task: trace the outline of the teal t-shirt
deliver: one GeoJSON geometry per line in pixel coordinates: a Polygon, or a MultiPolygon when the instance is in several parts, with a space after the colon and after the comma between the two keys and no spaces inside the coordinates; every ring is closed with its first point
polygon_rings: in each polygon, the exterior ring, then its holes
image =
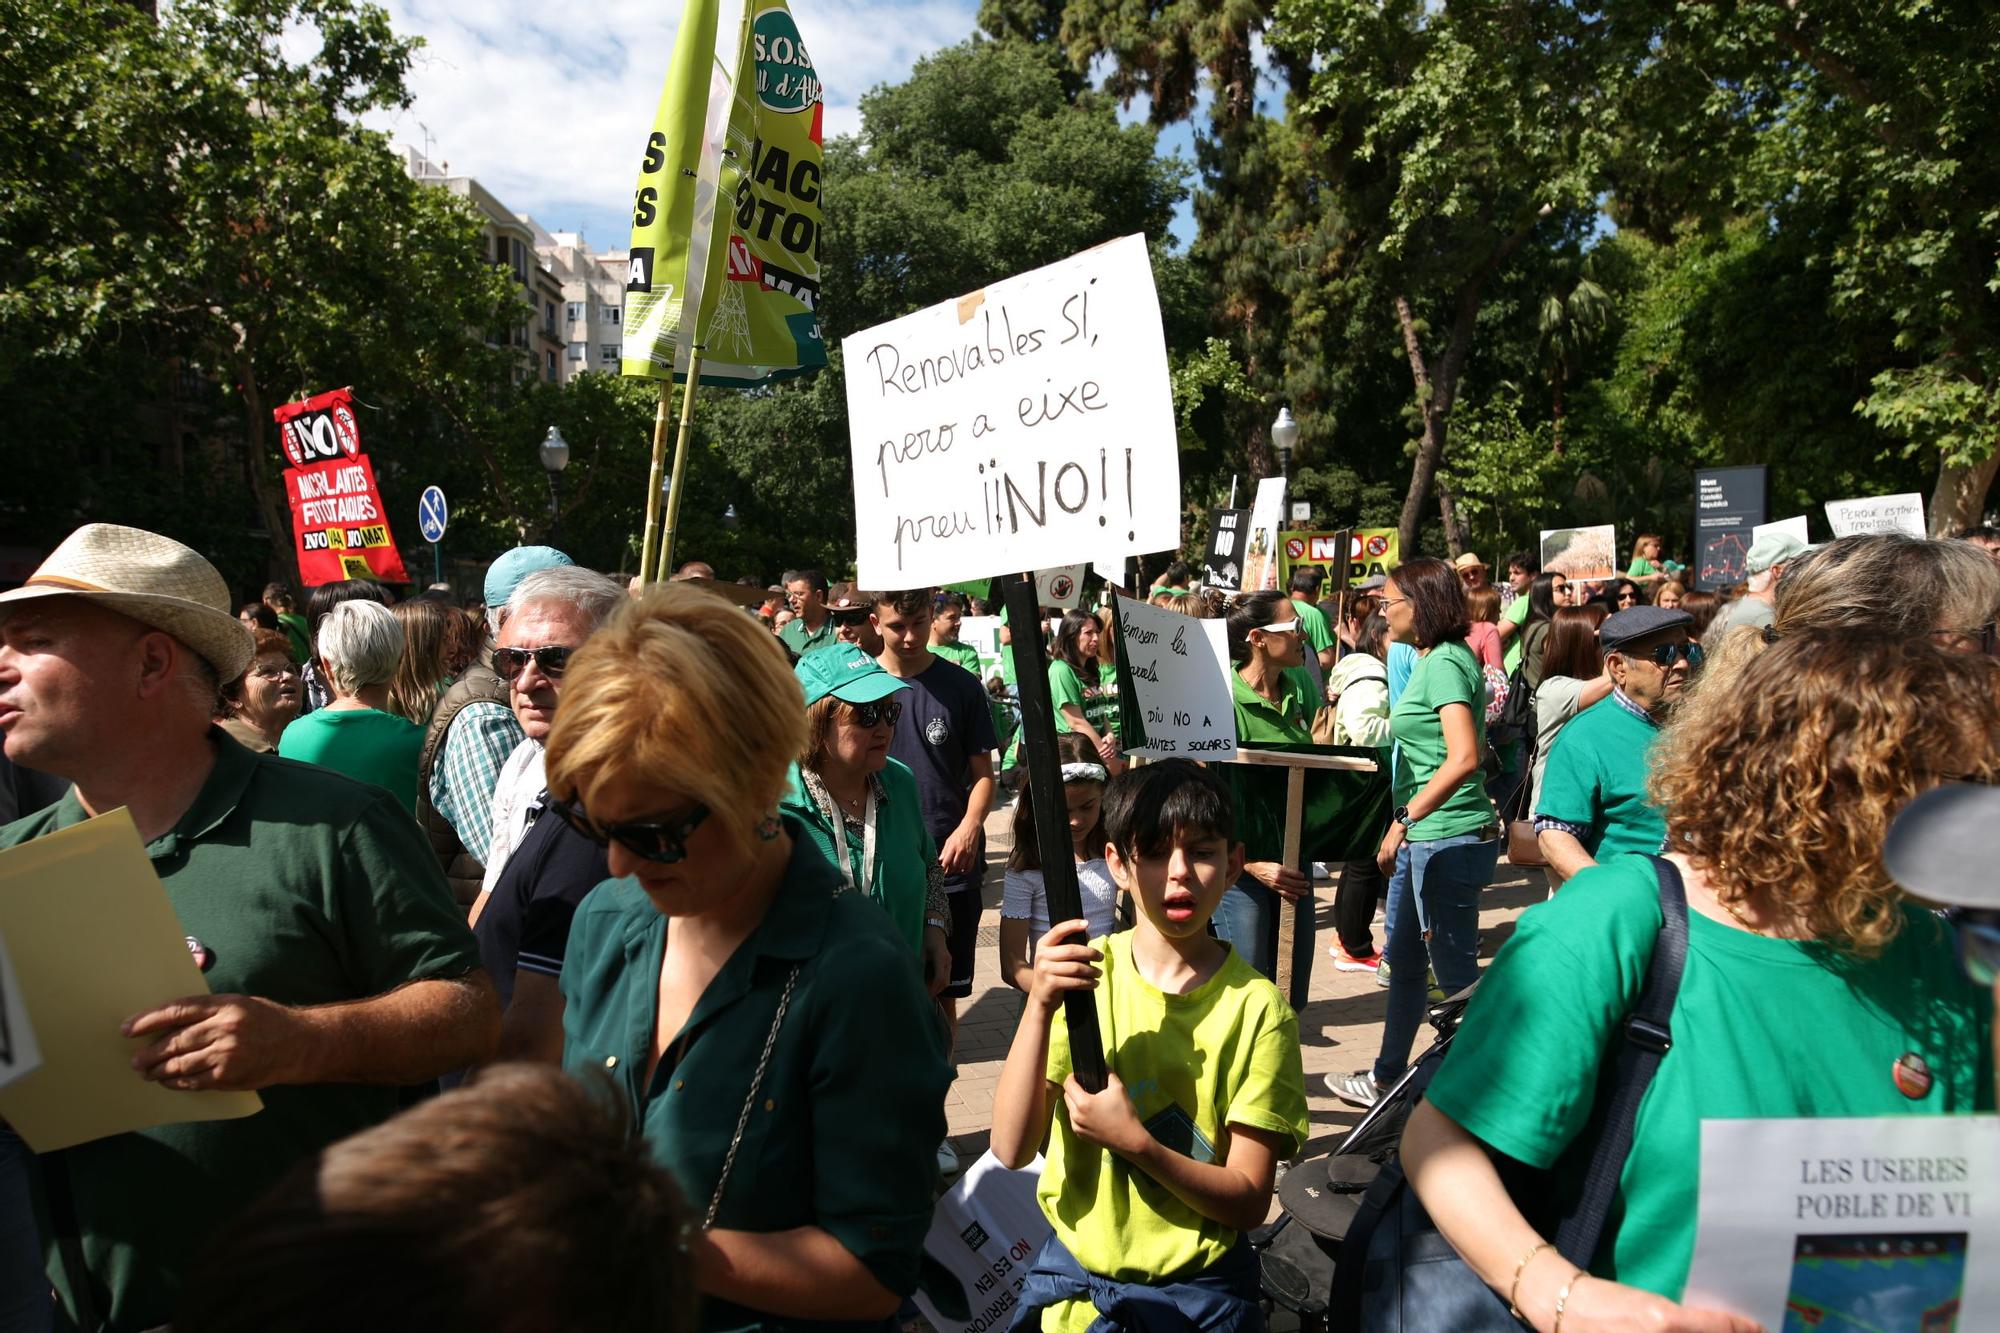
{"type": "MultiPolygon", "coordinates": [[[[876,857],[872,876],[864,891],[887,912],[896,931],[914,951],[921,951],[931,866],[937,861],[936,847],[924,819],[920,795],[912,770],[892,757],[877,776],[883,793],[877,804],[876,857]]],[[[787,789],[780,799],[780,812],[800,822],[804,835],[837,870],[839,863],[831,821],[806,790],[797,762],[790,768],[787,789]]],[[[844,829],[850,872],[856,886],[863,885],[865,845],[863,831],[853,827],[844,829]]]]}
{"type": "Polygon", "coordinates": [[[417,771],[425,734],[424,729],[397,715],[373,709],[328,709],[319,709],[293,720],[281,735],[277,752],[285,758],[324,767],[390,791],[413,816],[416,810],[417,771]]]}
{"type": "MultiPolygon", "coordinates": [[[[1390,718],[1396,746],[1393,770],[1394,799],[1398,806],[1406,805],[1432,778],[1445,761],[1447,750],[1440,710],[1451,703],[1468,707],[1475,727],[1475,747],[1483,751],[1485,735],[1485,679],[1475,656],[1461,640],[1438,645],[1419,657],[1411,678],[1392,708],[1390,718]]],[[[1494,809],[1486,793],[1478,767],[1439,807],[1408,828],[1410,840],[1433,840],[1476,831],[1494,822],[1494,809]]]]}
{"type": "Polygon", "coordinates": [[[1535,798],[1534,813],[1589,829],[1581,841],[1592,857],[1601,860],[1624,853],[1657,853],[1666,838],[1665,814],[1647,796],[1651,752],[1662,732],[1656,724],[1632,714],[1611,696],[1585,710],[1562,727],[1550,749],[1544,776],[1535,798]]]}
{"type": "MultiPolygon", "coordinates": [[[[1682,1297],[1695,1241],[1702,1119],[1960,1114],[1993,1108],[1991,997],[1961,975],[1948,929],[1932,915],[1906,906],[1903,930],[1877,959],[1857,959],[1822,944],[1766,939],[1690,912],[1688,957],[1672,1020],[1672,1044],[1639,1106],[1633,1146],[1610,1209],[1613,1227],[1591,1264],[1592,1273],[1676,1299],[1682,1297]],[[1936,1077],[1928,1094],[1913,1100],[1897,1090],[1891,1067],[1912,1051],[1923,1056],[1936,1077]]],[[[1627,855],[1580,873],[1551,900],[1530,907],[1485,973],[1449,1054],[1425,1094],[1439,1110],[1494,1149],[1534,1167],[1554,1168],[1554,1204],[1566,1208],[1578,1195],[1600,1124],[1594,1103],[1604,1063],[1638,998],[1661,920],[1652,861],[1627,855]]]]}

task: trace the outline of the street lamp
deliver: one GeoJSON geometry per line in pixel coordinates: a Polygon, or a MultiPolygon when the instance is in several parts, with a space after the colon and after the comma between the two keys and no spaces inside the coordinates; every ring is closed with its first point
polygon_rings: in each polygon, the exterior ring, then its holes
{"type": "Polygon", "coordinates": [[[1299,427],[1288,406],[1283,406],[1270,429],[1271,439],[1278,463],[1281,476],[1288,476],[1290,460],[1299,435],[1299,427]]]}
{"type": "Polygon", "coordinates": [[[570,462],[571,448],[557,427],[552,425],[538,447],[539,459],[548,476],[551,496],[551,522],[549,536],[552,545],[555,539],[560,518],[560,475],[570,462]]]}
{"type": "Polygon", "coordinates": [[[736,532],[740,525],[740,518],[733,503],[730,503],[726,508],[725,512],[721,519],[722,525],[729,532],[736,532]]]}

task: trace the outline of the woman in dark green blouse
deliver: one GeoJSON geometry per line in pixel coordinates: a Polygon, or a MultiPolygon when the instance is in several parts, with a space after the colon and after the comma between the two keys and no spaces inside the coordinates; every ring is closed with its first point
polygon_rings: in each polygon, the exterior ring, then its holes
{"type": "Polygon", "coordinates": [[[876,1329],[916,1287],[924,1235],[930,1223],[946,1078],[941,1025],[920,981],[917,960],[878,905],[843,888],[838,872],[779,807],[789,763],[806,741],[803,695],[780,647],[752,616],[691,585],[657,587],[621,612],[570,660],[562,709],[547,746],[551,808],[608,846],[612,874],[577,909],[563,966],[565,1068],[604,1075],[630,1103],[655,1158],[672,1171],[705,1225],[690,1243],[705,1329],[876,1329]]]}

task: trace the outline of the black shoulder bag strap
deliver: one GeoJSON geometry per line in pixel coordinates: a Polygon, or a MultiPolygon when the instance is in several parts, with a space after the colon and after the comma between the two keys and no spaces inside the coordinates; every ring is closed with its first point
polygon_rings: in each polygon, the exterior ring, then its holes
{"type": "Polygon", "coordinates": [[[1688,920],[1684,887],[1678,869],[1663,857],[1653,856],[1663,920],[1637,1004],[1624,1024],[1624,1038],[1616,1053],[1612,1097],[1600,1139],[1592,1153],[1583,1193],[1574,1210],[1561,1222],[1554,1241],[1559,1252],[1574,1263],[1587,1267],[1597,1250],[1614,1193],[1633,1142],[1638,1106],[1672,1041],[1670,1021],[1679,990],[1687,952],[1688,920]]]}

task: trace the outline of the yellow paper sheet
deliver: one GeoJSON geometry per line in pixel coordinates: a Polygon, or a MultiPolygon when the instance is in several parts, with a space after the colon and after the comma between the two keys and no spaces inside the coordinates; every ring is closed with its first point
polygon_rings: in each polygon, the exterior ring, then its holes
{"type": "Polygon", "coordinates": [[[185,946],[184,933],[126,809],[120,809],[0,853],[0,926],[39,1045],[43,1066],[0,1091],[0,1115],[39,1153],[122,1132],[171,1123],[243,1117],[262,1109],[255,1093],[178,1092],[142,1079],[130,1066],[131,1056],[154,1040],[122,1037],[119,1025],[127,1018],[172,999],[209,992],[206,982],[185,946]]]}

